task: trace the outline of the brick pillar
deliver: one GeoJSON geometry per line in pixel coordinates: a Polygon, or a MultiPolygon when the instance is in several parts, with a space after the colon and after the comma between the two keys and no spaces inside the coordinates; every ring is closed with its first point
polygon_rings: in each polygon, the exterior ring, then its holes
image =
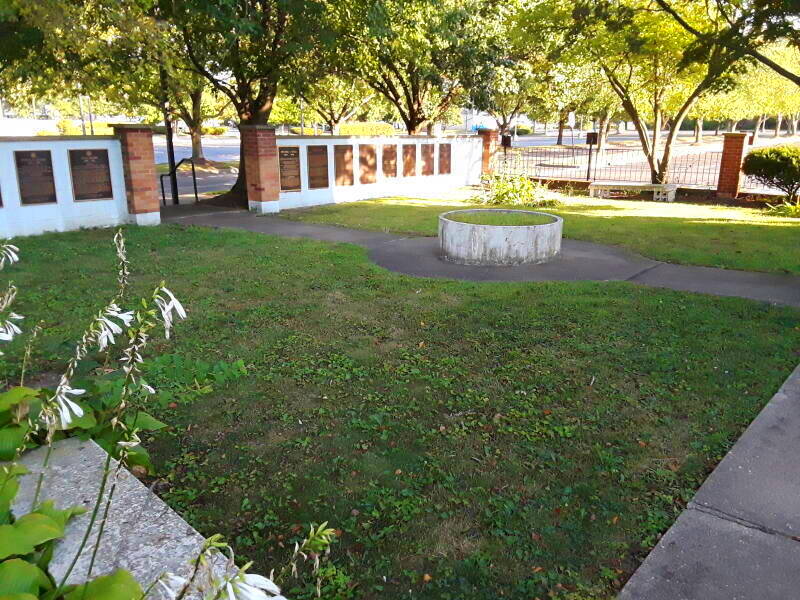
{"type": "Polygon", "coordinates": [[[278,154],[278,150],[274,127],[265,125],[241,125],[239,129],[242,137],[242,147],[247,185],[247,194],[248,206],[251,211],[259,213],[275,213],[279,211],[279,200],[280,184],[278,154]]]}
{"type": "Polygon", "coordinates": [[[724,133],[723,149],[720,164],[719,176],[716,196],[720,198],[735,198],[738,196],[741,173],[741,167],[743,158],[747,135],[746,133],[724,133]]]}
{"type": "Polygon", "coordinates": [[[152,129],[148,126],[142,125],[121,124],[112,126],[115,136],[120,140],[129,214],[131,222],[138,225],[158,225],[161,221],[152,136],[152,129]]]}
{"type": "Polygon", "coordinates": [[[499,146],[499,138],[498,131],[493,129],[482,129],[477,132],[482,138],[483,145],[482,162],[482,169],[481,174],[486,175],[491,174],[492,170],[491,164],[494,156],[499,146]]]}

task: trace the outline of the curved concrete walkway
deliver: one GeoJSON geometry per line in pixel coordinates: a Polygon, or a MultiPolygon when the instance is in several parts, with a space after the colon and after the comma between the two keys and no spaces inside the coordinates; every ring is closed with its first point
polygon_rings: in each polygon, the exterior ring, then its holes
{"type": "Polygon", "coordinates": [[[561,256],[545,264],[510,267],[489,267],[457,265],[439,259],[438,239],[430,237],[404,237],[399,235],[290,221],[272,216],[257,216],[243,210],[228,210],[205,206],[186,206],[162,212],[162,221],[181,224],[238,229],[287,237],[309,238],[323,241],[353,243],[366,248],[375,263],[392,271],[420,277],[446,278],[473,281],[628,281],[643,285],[722,296],[734,296],[773,303],[800,307],[800,277],[670,264],[645,258],[617,247],[564,239],[561,256]]]}

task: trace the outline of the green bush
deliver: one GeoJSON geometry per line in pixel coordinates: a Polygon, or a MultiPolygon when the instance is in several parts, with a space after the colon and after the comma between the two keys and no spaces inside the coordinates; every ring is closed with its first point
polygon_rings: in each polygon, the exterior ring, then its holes
{"type": "Polygon", "coordinates": [[[391,136],[396,134],[396,131],[391,124],[383,122],[354,122],[350,123],[341,123],[339,130],[339,134],[349,136],[391,136]]]}
{"type": "Polygon", "coordinates": [[[556,194],[548,188],[546,184],[534,181],[525,175],[516,175],[496,174],[485,177],[483,181],[485,188],[483,193],[475,199],[478,203],[489,205],[512,205],[532,207],[554,207],[560,204],[556,194]]]}
{"type": "Polygon", "coordinates": [[[79,125],[74,124],[71,120],[67,119],[61,119],[56,122],[56,127],[60,135],[81,135],[82,131],[79,125]]]}
{"type": "Polygon", "coordinates": [[[290,133],[298,135],[306,135],[308,136],[319,135],[325,132],[319,129],[319,128],[315,131],[313,127],[306,127],[302,129],[302,132],[300,127],[290,127],[290,133]]]}
{"type": "Polygon", "coordinates": [[[743,165],[743,172],[764,185],[781,190],[786,196],[786,203],[796,203],[798,194],[800,190],[800,146],[783,145],[757,149],[752,151],[745,157],[743,165]]]}
{"type": "Polygon", "coordinates": [[[207,135],[218,136],[223,134],[228,130],[224,127],[220,126],[206,126],[201,129],[203,135],[207,135]]]}
{"type": "Polygon", "coordinates": [[[787,200],[782,203],[777,205],[767,204],[766,212],[771,215],[783,217],[800,218],[800,200],[793,202],[787,200]]]}
{"type": "Polygon", "coordinates": [[[519,125],[516,127],[516,131],[517,135],[528,135],[532,133],[532,129],[530,127],[526,126],[519,125]]]}

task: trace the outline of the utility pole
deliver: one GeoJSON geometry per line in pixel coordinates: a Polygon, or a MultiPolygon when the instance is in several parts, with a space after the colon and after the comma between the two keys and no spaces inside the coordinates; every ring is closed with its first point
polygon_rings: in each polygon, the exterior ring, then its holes
{"type": "Polygon", "coordinates": [[[175,158],[173,142],[172,125],[170,114],[169,100],[167,82],[167,73],[163,67],[159,67],[159,71],[162,97],[162,110],[165,127],[167,152],[169,171],[170,187],[173,205],[179,205],[179,199],[176,170],[175,158]]]}

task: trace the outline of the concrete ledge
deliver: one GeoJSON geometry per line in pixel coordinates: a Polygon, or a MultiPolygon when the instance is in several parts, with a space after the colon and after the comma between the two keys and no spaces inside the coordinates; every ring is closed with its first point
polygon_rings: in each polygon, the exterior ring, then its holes
{"type": "Polygon", "coordinates": [[[130,215],[131,223],[142,226],[152,226],[159,225],[161,222],[160,212],[149,212],[147,213],[135,213],[130,215]]]}
{"type": "Polygon", "coordinates": [[[280,201],[259,202],[257,201],[248,201],[248,205],[249,211],[258,214],[272,214],[280,212],[280,201]]]}
{"type": "MultiPolygon", "coordinates": [[[[123,468],[119,473],[115,493],[92,573],[93,577],[110,573],[120,568],[130,571],[144,589],[166,571],[185,577],[191,574],[191,563],[202,547],[204,538],[129,472],[123,468]]],[[[70,438],[54,444],[47,469],[42,467],[47,449],[40,448],[23,455],[20,461],[31,472],[20,479],[20,489],[12,510],[16,516],[26,513],[31,508],[39,473],[45,473],[38,501],[53,500],[58,508],[64,509],[71,506],[93,507],[100,485],[107,453],[93,442],[70,438]]],[[[73,558],[88,525],[91,516],[87,513],[73,519],[67,526],[65,537],[57,543],[49,569],[56,580],[60,581],[73,558]]],[[[70,585],[85,581],[99,522],[98,518],[87,546],[67,580],[70,585]]],[[[107,485],[107,494],[113,481],[111,476],[107,485]]],[[[116,469],[116,461],[112,461],[112,474],[116,469]]],[[[147,598],[159,598],[158,592],[147,598]]],[[[187,598],[200,598],[190,593],[187,598]]]]}

